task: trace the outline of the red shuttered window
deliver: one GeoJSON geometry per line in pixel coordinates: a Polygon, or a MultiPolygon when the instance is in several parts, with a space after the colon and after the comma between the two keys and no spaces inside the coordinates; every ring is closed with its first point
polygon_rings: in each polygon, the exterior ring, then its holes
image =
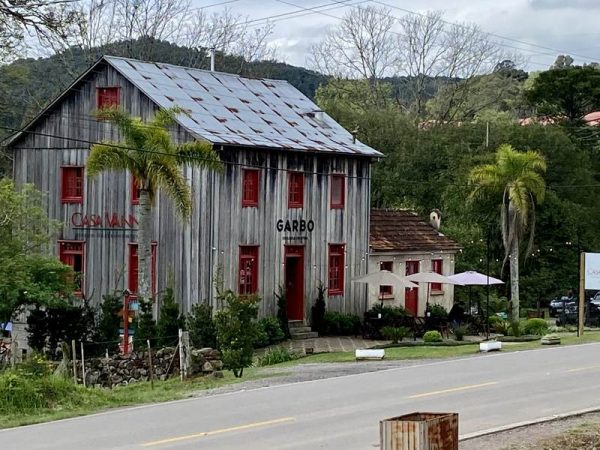
{"type": "MultiPolygon", "coordinates": [[[[393,294],[393,290],[391,285],[381,285],[380,288],[380,296],[390,296],[393,294]]],[[[384,261],[380,262],[380,270],[386,270],[392,272],[393,272],[393,262],[391,261],[384,261]]]]}
{"type": "Polygon", "coordinates": [[[258,262],[259,264],[258,256],[259,246],[240,246],[239,267],[239,294],[244,295],[254,294],[258,292],[258,262]]]}
{"type": "MultiPolygon", "coordinates": [[[[439,274],[443,275],[443,260],[441,259],[434,259],[436,260],[432,260],[432,271],[439,274]]],[[[432,283],[431,286],[431,291],[442,291],[442,284],[440,283],[432,283]]]]}
{"type": "Polygon", "coordinates": [[[83,203],[83,186],[84,168],[80,166],[65,166],[61,168],[61,197],[62,203],[83,203]]]}
{"type": "Polygon", "coordinates": [[[134,206],[135,205],[139,204],[139,189],[137,180],[134,175],[133,177],[132,175],[131,190],[131,202],[134,206]]]}
{"type": "Polygon", "coordinates": [[[242,199],[242,207],[258,207],[259,201],[259,171],[257,170],[244,169],[243,172],[242,199]]]}
{"type": "Polygon", "coordinates": [[[328,293],[330,296],[337,295],[342,295],[344,290],[344,254],[345,246],[342,244],[329,244],[329,251],[328,282],[328,293]]]}
{"type": "Polygon", "coordinates": [[[76,294],[81,294],[83,287],[83,279],[85,270],[84,247],[85,242],[79,241],[59,241],[59,258],[62,263],[68,265],[73,269],[74,275],[74,281],[76,294]]]}
{"type": "Polygon", "coordinates": [[[120,87],[98,87],[97,90],[97,109],[112,107],[116,107],[120,105],[120,87]]]}
{"type": "Polygon", "coordinates": [[[288,180],[288,208],[303,208],[304,192],[304,174],[299,172],[290,172],[288,180]]]}
{"type": "MultiPolygon", "coordinates": [[[[128,280],[128,289],[134,296],[138,290],[138,272],[139,268],[138,257],[138,243],[130,243],[129,246],[128,280]]],[[[152,243],[151,268],[151,290],[153,294],[156,294],[156,253],[157,243],[152,243]]]]}
{"type": "Polygon", "coordinates": [[[343,209],[345,205],[345,175],[341,174],[335,174],[331,176],[331,184],[330,205],[331,209],[343,209]]]}

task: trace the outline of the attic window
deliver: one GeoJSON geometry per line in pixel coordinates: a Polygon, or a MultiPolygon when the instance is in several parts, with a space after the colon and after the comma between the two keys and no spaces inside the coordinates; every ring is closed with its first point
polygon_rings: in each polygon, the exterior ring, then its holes
{"type": "Polygon", "coordinates": [[[119,106],[120,102],[120,87],[97,87],[97,108],[99,109],[119,106]]]}

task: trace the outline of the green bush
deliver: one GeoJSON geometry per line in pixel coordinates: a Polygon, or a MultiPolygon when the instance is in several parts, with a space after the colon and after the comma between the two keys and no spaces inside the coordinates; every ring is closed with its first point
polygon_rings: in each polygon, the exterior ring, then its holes
{"type": "Polygon", "coordinates": [[[257,365],[260,367],[272,365],[281,363],[289,361],[296,359],[296,356],[284,348],[277,347],[277,348],[270,349],[257,359],[257,365]]]}
{"type": "Polygon", "coordinates": [[[269,345],[277,344],[285,339],[285,335],[277,319],[273,317],[266,317],[258,320],[258,332],[261,338],[256,340],[261,344],[256,346],[263,347],[269,345]]]}
{"type": "Polygon", "coordinates": [[[400,326],[403,320],[407,315],[405,309],[401,307],[384,306],[377,302],[367,313],[369,317],[375,318],[381,315],[381,323],[385,326],[400,326]]]}
{"type": "Polygon", "coordinates": [[[509,334],[515,337],[520,337],[522,333],[521,332],[521,325],[519,321],[515,320],[510,322],[509,329],[509,334]]]}
{"type": "Polygon", "coordinates": [[[339,312],[329,311],[324,315],[325,329],[325,334],[332,335],[347,336],[360,334],[361,326],[360,318],[356,315],[340,313],[339,312]]]}
{"type": "Polygon", "coordinates": [[[184,319],[179,310],[179,306],[174,297],[173,288],[167,288],[163,297],[158,320],[156,324],[156,328],[158,339],[158,347],[172,346],[178,339],[179,329],[184,329],[184,319]]]}
{"type": "Polygon", "coordinates": [[[409,336],[410,333],[407,327],[398,327],[386,326],[381,329],[381,334],[387,339],[391,340],[395,344],[401,341],[405,338],[409,336]]]}
{"type": "Polygon", "coordinates": [[[289,324],[287,312],[287,295],[283,287],[279,285],[279,292],[274,294],[277,300],[277,319],[279,323],[280,328],[284,334],[284,338],[290,338],[289,324]]]}
{"type": "Polygon", "coordinates": [[[118,345],[120,337],[120,324],[121,318],[119,314],[123,305],[123,300],[117,292],[111,294],[107,294],[102,297],[102,302],[100,306],[100,313],[97,322],[97,326],[94,338],[95,342],[100,342],[103,344],[90,347],[90,351],[86,350],[86,353],[97,355],[104,355],[107,349],[110,354],[118,353],[119,349],[118,345]]]}
{"type": "Polygon", "coordinates": [[[467,334],[468,330],[469,329],[465,326],[458,326],[453,329],[453,333],[456,340],[459,341],[463,341],[464,336],[467,334]]]}
{"type": "Polygon", "coordinates": [[[311,308],[311,330],[322,334],[325,332],[325,318],[326,308],[325,297],[326,287],[320,281],[317,287],[317,297],[314,304],[311,308]]]}
{"type": "Polygon", "coordinates": [[[448,321],[448,313],[446,309],[441,305],[437,304],[434,304],[429,306],[429,311],[430,315],[429,318],[432,319],[437,320],[443,323],[448,321]]]}
{"type": "Polygon", "coordinates": [[[193,305],[190,312],[186,318],[186,326],[189,333],[192,347],[197,348],[206,348],[204,347],[216,348],[216,331],[213,316],[213,310],[211,306],[205,303],[201,303],[193,305]]]}
{"type": "Polygon", "coordinates": [[[523,333],[527,335],[533,335],[542,336],[548,333],[548,325],[545,319],[538,318],[534,318],[526,321],[523,327],[523,333]]]}
{"type": "Polygon", "coordinates": [[[431,330],[426,332],[423,336],[423,340],[425,343],[429,343],[442,342],[442,337],[439,331],[433,330],[431,330]]]}
{"type": "Polygon", "coordinates": [[[252,366],[253,344],[256,342],[259,328],[256,320],[260,298],[254,295],[250,296],[238,296],[230,290],[220,294],[220,299],[226,307],[215,314],[215,321],[217,333],[217,342],[222,354],[222,359],[225,367],[233,372],[235,377],[242,377],[244,368],[252,366]]]}
{"type": "Polygon", "coordinates": [[[156,323],[153,317],[152,306],[152,301],[148,301],[141,299],[139,301],[139,310],[136,316],[134,338],[133,336],[134,349],[142,350],[147,348],[147,340],[154,340],[157,335],[157,330],[156,323]]]}

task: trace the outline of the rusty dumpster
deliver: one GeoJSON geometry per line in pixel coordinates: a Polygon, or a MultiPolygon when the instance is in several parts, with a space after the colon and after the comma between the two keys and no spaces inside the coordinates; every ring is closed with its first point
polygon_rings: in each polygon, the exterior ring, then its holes
{"type": "Polygon", "coordinates": [[[458,450],[458,413],[441,413],[417,412],[383,420],[380,423],[380,450],[458,450]]]}

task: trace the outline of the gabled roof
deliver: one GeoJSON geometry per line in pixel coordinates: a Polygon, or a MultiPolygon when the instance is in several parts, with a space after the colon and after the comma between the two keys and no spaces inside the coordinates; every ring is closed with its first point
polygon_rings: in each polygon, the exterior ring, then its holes
{"type": "MultiPolygon", "coordinates": [[[[379,152],[358,141],[354,142],[351,134],[317,107],[313,102],[286,81],[263,79],[251,79],[235,75],[178,66],[110,56],[103,56],[86,74],[104,62],[108,63],[160,107],[165,108],[179,106],[187,111],[188,115],[182,114],[177,117],[178,123],[192,135],[215,144],[251,147],[335,153],[376,157],[383,156],[379,152]]],[[[56,100],[61,99],[83,78],[85,74],[56,100]]]]}
{"type": "Polygon", "coordinates": [[[403,210],[372,209],[370,219],[370,247],[372,251],[421,252],[440,251],[456,252],[462,248],[458,243],[442,234],[413,211],[403,210]]]}

